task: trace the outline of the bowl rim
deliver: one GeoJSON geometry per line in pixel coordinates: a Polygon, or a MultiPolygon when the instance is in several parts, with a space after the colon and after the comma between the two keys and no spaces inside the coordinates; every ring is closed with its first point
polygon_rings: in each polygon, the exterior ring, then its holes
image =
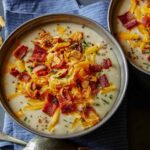
{"type": "Polygon", "coordinates": [[[130,64],[137,70],[147,75],[150,75],[150,71],[149,73],[148,71],[143,69],[131,61],[127,55],[125,55],[124,51],[126,50],[123,50],[124,49],[121,45],[119,41],[115,38],[113,31],[112,23],[111,19],[112,21],[112,15],[113,13],[111,12],[115,11],[114,7],[115,7],[117,0],[110,0],[110,2],[108,8],[107,19],[108,29],[111,34],[112,34],[119,44],[122,49],[122,50],[125,56],[130,64]]]}
{"type": "MultiPolygon", "coordinates": [[[[76,133],[74,133],[63,135],[47,134],[45,133],[32,128],[23,123],[20,119],[16,119],[18,118],[9,110],[7,108],[7,103],[5,106],[2,102],[2,107],[16,123],[28,131],[37,135],[49,138],[61,139],[65,139],[82,136],[91,132],[95,130],[104,124],[112,117],[119,107],[124,98],[128,83],[128,68],[127,64],[126,59],[123,52],[122,51],[120,46],[114,37],[105,29],[100,24],[93,20],[83,16],[79,15],[72,14],[68,13],[50,13],[52,14],[47,14],[39,16],[29,20],[22,24],[14,30],[11,33],[1,47],[2,50],[5,44],[7,40],[8,41],[10,37],[14,34],[21,28],[27,25],[33,21],[46,17],[56,16],[60,15],[74,17],[82,19],[92,23],[93,24],[102,30],[105,35],[110,39],[114,46],[115,45],[118,49],[119,53],[120,53],[123,64],[124,69],[124,73],[123,75],[124,79],[124,83],[122,91],[119,100],[117,96],[116,101],[116,105],[115,102],[109,111],[103,119],[99,123],[88,129],[86,129],[76,133]]],[[[0,93],[0,99],[2,98],[1,91],[0,93]]],[[[1,52],[0,50],[0,54],[1,56],[1,52]]],[[[120,93],[119,91],[118,93],[120,93]]],[[[121,74],[120,75],[121,77],[121,74]]]]}

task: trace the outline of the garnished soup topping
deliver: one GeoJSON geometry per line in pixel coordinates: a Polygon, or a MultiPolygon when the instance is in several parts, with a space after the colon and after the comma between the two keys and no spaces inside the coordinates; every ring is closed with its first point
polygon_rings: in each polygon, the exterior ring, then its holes
{"type": "Polygon", "coordinates": [[[41,29],[37,29],[27,34],[27,36],[20,38],[19,45],[15,46],[9,58],[6,70],[5,81],[5,90],[9,105],[17,116],[27,124],[32,127],[41,131],[56,134],[63,134],[80,131],[93,126],[100,122],[101,120],[109,110],[113,104],[116,98],[118,92],[120,75],[119,72],[119,66],[116,58],[111,49],[102,38],[89,28],[74,24],[60,24],[50,25],[41,29]]]}
{"type": "Polygon", "coordinates": [[[115,20],[114,21],[114,28],[117,38],[123,47],[125,51],[126,54],[131,61],[133,63],[143,69],[149,72],[150,72],[150,1],[148,0],[127,0],[119,2],[116,14],[117,15],[115,20]],[[115,24],[116,18],[118,23],[117,26],[115,24]]]}

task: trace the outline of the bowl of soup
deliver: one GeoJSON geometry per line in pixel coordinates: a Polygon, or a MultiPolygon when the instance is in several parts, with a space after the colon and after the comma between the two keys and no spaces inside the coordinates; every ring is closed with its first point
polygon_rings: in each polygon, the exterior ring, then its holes
{"type": "Polygon", "coordinates": [[[109,29],[110,31],[115,37],[121,46],[127,58],[133,67],[133,71],[137,78],[137,81],[142,83],[141,84],[148,89],[149,89],[150,85],[148,84],[149,82],[150,68],[150,1],[146,0],[143,1],[129,0],[120,1],[116,0],[112,0],[109,7],[108,20],[109,29]]]}
{"type": "Polygon", "coordinates": [[[0,92],[1,96],[1,102],[3,107],[16,122],[26,129],[36,134],[47,137],[60,138],[66,138],[78,136],[86,134],[96,129],[106,122],[115,112],[123,99],[126,90],[128,77],[126,60],[119,46],[113,37],[97,23],[84,17],[70,14],[53,14],[36,18],[27,22],[18,28],[10,35],[1,48],[0,60],[1,78],[0,84],[2,88],[0,92]]]}

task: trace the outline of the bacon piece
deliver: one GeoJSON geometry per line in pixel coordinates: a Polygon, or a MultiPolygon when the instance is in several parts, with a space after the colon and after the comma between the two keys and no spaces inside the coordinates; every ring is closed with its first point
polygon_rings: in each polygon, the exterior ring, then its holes
{"type": "Polygon", "coordinates": [[[108,57],[107,59],[103,59],[102,66],[104,69],[109,69],[112,65],[112,63],[110,59],[108,57]]]}
{"type": "Polygon", "coordinates": [[[102,66],[98,64],[94,65],[89,65],[90,72],[94,73],[99,72],[102,70],[102,66]]]}
{"type": "Polygon", "coordinates": [[[24,57],[25,57],[26,53],[27,53],[28,47],[23,45],[18,46],[15,50],[14,53],[13,53],[16,58],[21,59],[24,57]]]}
{"type": "Polygon", "coordinates": [[[27,72],[23,72],[19,74],[18,77],[19,80],[24,82],[28,82],[31,78],[29,74],[27,72]]]}
{"type": "Polygon", "coordinates": [[[42,111],[50,116],[54,116],[53,115],[58,106],[56,105],[51,104],[53,103],[46,102],[42,110],[42,111]]]}
{"type": "Polygon", "coordinates": [[[99,80],[100,84],[100,86],[104,88],[104,87],[108,87],[110,85],[108,80],[106,74],[102,74],[104,75],[100,76],[99,80]]]}
{"type": "MultiPolygon", "coordinates": [[[[38,89],[34,90],[32,92],[26,91],[25,92],[27,97],[29,97],[33,99],[37,99],[42,100],[44,99],[43,94],[42,95],[38,89]]],[[[32,86],[31,89],[32,91],[32,86]]]]}
{"type": "Polygon", "coordinates": [[[128,11],[129,12],[127,12],[124,14],[120,16],[118,16],[119,20],[121,21],[125,28],[126,26],[126,29],[130,29],[129,30],[137,26],[138,24],[138,22],[132,14],[128,11]]]}
{"type": "Polygon", "coordinates": [[[42,99],[42,95],[39,90],[35,90],[33,96],[34,94],[34,98],[38,99],[42,99]]]}
{"type": "Polygon", "coordinates": [[[76,50],[82,53],[83,49],[82,44],[81,42],[74,42],[70,43],[73,44],[69,47],[76,50]]]}
{"type": "Polygon", "coordinates": [[[150,54],[147,59],[150,63],[150,54]]]}
{"type": "Polygon", "coordinates": [[[94,95],[98,93],[99,89],[98,90],[99,83],[97,82],[90,81],[89,84],[90,85],[92,94],[94,95]]]}
{"type": "Polygon", "coordinates": [[[57,97],[55,97],[49,93],[47,93],[46,96],[46,102],[42,110],[43,112],[51,116],[53,116],[54,112],[55,112],[59,105],[58,106],[58,102],[56,98],[57,97]]]}
{"type": "Polygon", "coordinates": [[[70,95],[68,90],[64,90],[62,88],[60,92],[61,94],[62,95],[58,95],[58,99],[59,103],[62,113],[66,113],[64,114],[70,113],[75,111],[76,109],[75,105],[73,105],[73,102],[71,100],[71,95],[70,95]]]}
{"type": "Polygon", "coordinates": [[[27,82],[31,79],[30,75],[26,72],[19,72],[17,69],[13,68],[12,68],[10,72],[10,74],[14,76],[15,77],[17,77],[20,81],[27,82]]]}
{"type": "Polygon", "coordinates": [[[142,22],[143,24],[146,28],[150,28],[150,16],[146,15],[142,18],[142,22]]]}
{"type": "Polygon", "coordinates": [[[76,84],[78,88],[82,88],[82,81],[79,79],[77,79],[76,82],[76,84]]]}
{"type": "Polygon", "coordinates": [[[45,40],[43,43],[46,48],[52,47],[52,43],[48,40],[45,40]]]}
{"type": "Polygon", "coordinates": [[[43,49],[37,45],[35,45],[33,53],[31,59],[30,58],[31,61],[44,62],[46,59],[47,52],[43,49]]]}
{"type": "Polygon", "coordinates": [[[34,72],[38,75],[36,76],[44,76],[48,74],[48,70],[47,66],[46,66],[42,64],[43,65],[39,65],[34,68],[33,71],[34,72]]]}
{"type": "Polygon", "coordinates": [[[32,91],[36,90],[40,90],[42,88],[41,85],[37,84],[33,82],[31,84],[31,90],[34,90],[32,91]]]}
{"type": "Polygon", "coordinates": [[[54,44],[63,42],[64,40],[59,37],[55,37],[52,42],[54,44]]]}
{"type": "Polygon", "coordinates": [[[82,45],[79,41],[77,48],[75,49],[82,53],[83,49],[82,45]]]}
{"type": "Polygon", "coordinates": [[[93,108],[94,107],[88,106],[83,110],[85,111],[81,114],[82,118],[86,120],[86,118],[88,118],[90,114],[90,112],[95,112],[96,113],[95,109],[93,108]]]}
{"type": "Polygon", "coordinates": [[[10,74],[14,76],[15,77],[16,77],[21,73],[19,71],[14,68],[12,68],[10,72],[10,74]]]}

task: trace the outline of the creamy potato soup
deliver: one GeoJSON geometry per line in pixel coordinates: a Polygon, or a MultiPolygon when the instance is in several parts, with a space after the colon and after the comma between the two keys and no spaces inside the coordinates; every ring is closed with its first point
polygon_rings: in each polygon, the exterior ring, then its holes
{"type": "Polygon", "coordinates": [[[12,52],[9,56],[4,77],[4,84],[5,92],[8,103],[14,114],[28,126],[32,127],[34,129],[45,133],[61,135],[77,132],[90,128],[100,122],[111,108],[115,101],[119,90],[120,82],[120,70],[118,62],[113,50],[113,46],[111,45],[104,39],[94,31],[85,26],[71,23],[59,23],[57,24],[44,25],[29,32],[20,38],[13,48],[12,52]]]}
{"type": "Polygon", "coordinates": [[[116,9],[114,22],[114,27],[113,29],[116,36],[121,45],[122,45],[126,55],[132,63],[146,71],[150,72],[150,1],[148,0],[126,0],[122,1],[118,1],[118,5],[116,9]]]}

